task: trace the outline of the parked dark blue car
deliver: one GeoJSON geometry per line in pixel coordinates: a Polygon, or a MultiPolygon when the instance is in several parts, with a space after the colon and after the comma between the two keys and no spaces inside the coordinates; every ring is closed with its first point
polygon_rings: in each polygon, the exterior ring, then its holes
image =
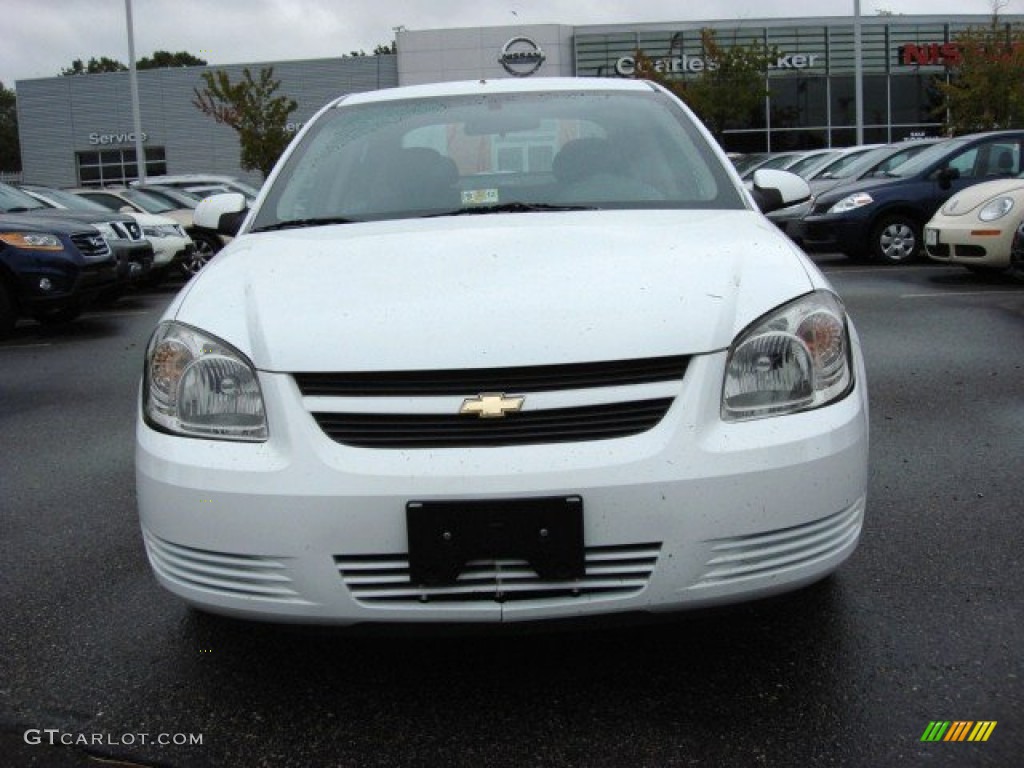
{"type": "Polygon", "coordinates": [[[854,258],[868,258],[895,263],[912,261],[923,255],[922,230],[924,225],[949,197],[968,186],[995,178],[1011,176],[1021,171],[1024,158],[1024,131],[1003,131],[970,135],[933,145],[888,173],[885,178],[863,179],[832,189],[816,198],[809,214],[801,221],[791,225],[792,234],[811,252],[839,252],[854,258]]]}

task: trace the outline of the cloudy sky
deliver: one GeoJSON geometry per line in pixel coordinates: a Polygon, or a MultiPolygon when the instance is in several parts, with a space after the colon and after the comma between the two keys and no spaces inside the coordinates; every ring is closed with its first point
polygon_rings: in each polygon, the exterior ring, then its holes
{"type": "MultiPolygon", "coordinates": [[[[561,23],[570,25],[710,20],[745,20],[769,17],[828,16],[852,15],[854,0],[721,0],[708,3],[661,0],[132,0],[137,58],[158,50],[187,51],[214,65],[338,56],[357,48],[367,50],[393,39],[393,28],[424,29],[545,23],[561,23]]],[[[107,56],[128,63],[125,0],[0,0],[4,21],[0,38],[0,82],[10,88],[20,79],[55,76],[75,59],[107,56]]],[[[906,14],[991,14],[992,0],[860,0],[863,16],[883,10],[906,14]]],[[[1024,0],[1000,0],[1008,3],[1002,13],[1024,13],[1024,0]]]]}

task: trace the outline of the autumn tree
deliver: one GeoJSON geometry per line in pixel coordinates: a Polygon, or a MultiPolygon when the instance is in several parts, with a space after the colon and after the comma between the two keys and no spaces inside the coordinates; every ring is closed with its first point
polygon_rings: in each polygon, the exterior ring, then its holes
{"type": "Polygon", "coordinates": [[[755,110],[763,108],[766,94],[765,75],[768,67],[778,56],[778,52],[757,42],[741,45],[724,46],[718,40],[713,29],[701,29],[701,43],[704,65],[698,72],[677,73],[638,50],[636,56],[637,76],[658,82],[681,98],[698,116],[719,140],[726,128],[747,126],[755,110]]]}
{"type": "Polygon", "coordinates": [[[254,79],[249,69],[244,68],[242,80],[233,83],[223,70],[201,74],[207,87],[194,89],[193,105],[219,123],[227,125],[239,133],[241,147],[241,167],[247,170],[259,170],[266,178],[291,138],[286,129],[288,116],[298,107],[293,99],[277,94],[281,82],[273,78],[273,67],[261,69],[259,77],[254,79]]]}
{"type": "Polygon", "coordinates": [[[9,172],[19,172],[21,168],[20,146],[16,102],[16,95],[14,90],[8,89],[0,82],[0,171],[9,172]]]}
{"type": "Polygon", "coordinates": [[[945,118],[947,132],[954,135],[982,131],[1024,127],[1024,27],[1000,22],[998,13],[994,13],[988,26],[970,28],[954,37],[959,57],[948,83],[941,77],[935,85],[944,97],[944,102],[938,114],[945,118]]]}

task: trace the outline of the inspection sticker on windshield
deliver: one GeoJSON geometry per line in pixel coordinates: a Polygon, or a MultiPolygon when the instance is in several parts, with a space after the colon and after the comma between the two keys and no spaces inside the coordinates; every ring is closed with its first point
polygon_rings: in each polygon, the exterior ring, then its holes
{"type": "Polygon", "coordinates": [[[461,200],[463,205],[484,205],[497,204],[499,200],[498,190],[493,188],[488,189],[466,190],[461,192],[461,200]]]}

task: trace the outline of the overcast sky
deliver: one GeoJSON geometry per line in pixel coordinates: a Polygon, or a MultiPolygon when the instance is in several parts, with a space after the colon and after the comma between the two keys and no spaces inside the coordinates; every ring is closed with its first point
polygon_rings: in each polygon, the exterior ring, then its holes
{"type": "MultiPolygon", "coordinates": [[[[156,50],[186,51],[207,60],[211,65],[330,57],[392,41],[394,27],[429,29],[544,23],[573,25],[711,20],[746,20],[769,17],[848,16],[853,14],[854,0],[719,0],[703,3],[681,0],[132,0],[137,57],[149,56],[156,50]]],[[[129,62],[124,0],[0,0],[3,18],[0,36],[0,82],[10,88],[20,79],[56,76],[74,60],[107,57],[129,62]]],[[[992,0],[861,0],[862,15],[875,15],[879,9],[911,15],[991,14],[992,0]]],[[[1024,0],[1009,0],[1002,13],[1024,13],[1024,0]]]]}

